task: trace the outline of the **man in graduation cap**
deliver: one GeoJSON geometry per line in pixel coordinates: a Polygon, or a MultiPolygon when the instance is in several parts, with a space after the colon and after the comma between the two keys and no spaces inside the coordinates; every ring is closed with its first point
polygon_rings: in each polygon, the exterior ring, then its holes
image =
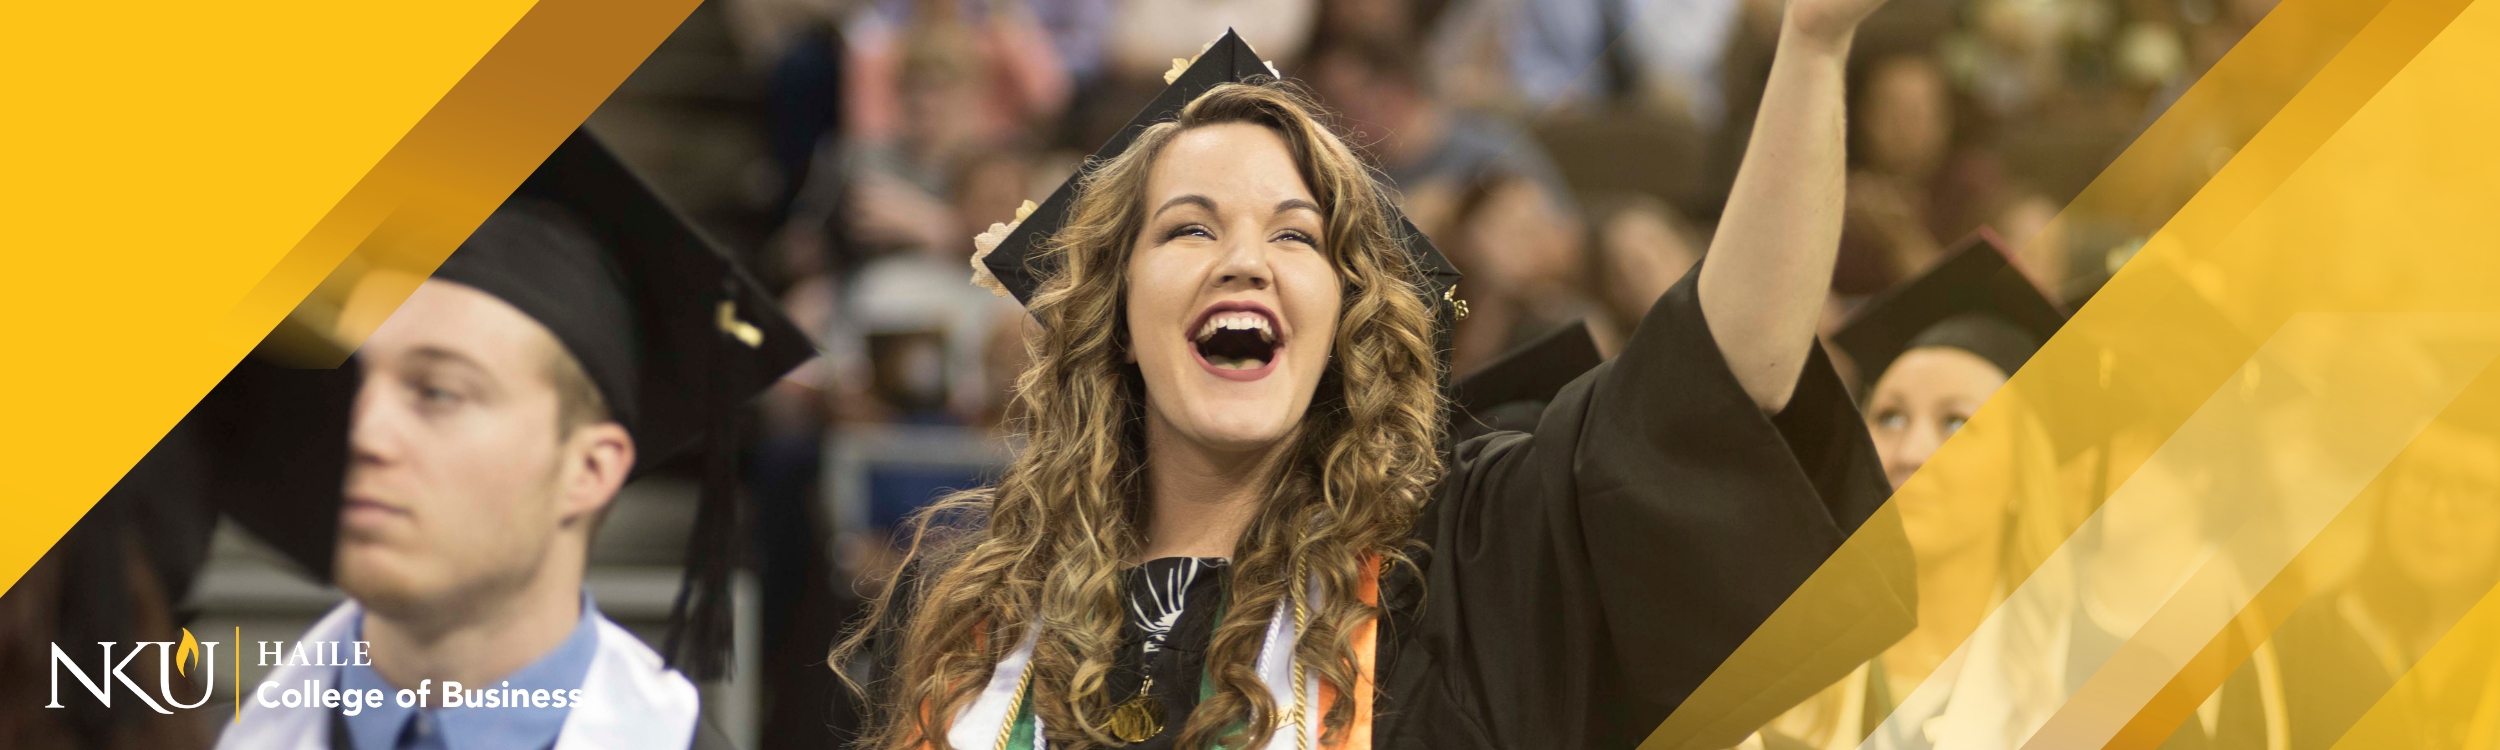
{"type": "MultiPolygon", "coordinates": [[[[354,709],[246,707],[219,747],[328,747],[343,750],[678,747],[726,744],[700,718],[695,681],[723,673],[729,634],[727,588],[736,519],[729,483],[732,419],[746,399],[814,352],[758,285],[685,223],[597,141],[578,130],[368,339],[339,378],[361,376],[347,411],[306,417],[341,429],[345,453],[336,529],[335,579],[350,598],[299,639],[369,643],[370,665],[280,667],[267,680],[292,688],[312,679],[326,689],[424,695],[415,707],[388,700],[354,709]],[[670,456],[700,444],[707,450],[707,475],[689,547],[687,579],[671,616],[664,658],[602,615],[582,584],[589,542],[622,485],[670,456]]],[[[309,568],[332,569],[316,544],[301,544],[309,568]]]]}

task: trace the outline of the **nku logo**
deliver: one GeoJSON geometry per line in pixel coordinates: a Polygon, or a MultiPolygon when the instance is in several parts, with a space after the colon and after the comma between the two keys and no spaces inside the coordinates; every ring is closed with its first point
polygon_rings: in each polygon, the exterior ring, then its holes
{"type": "Polygon", "coordinates": [[[159,697],[175,708],[188,709],[198,708],[208,700],[215,682],[216,642],[205,643],[205,659],[202,658],[203,645],[185,628],[179,645],[173,642],[137,642],[116,662],[114,658],[116,642],[97,642],[103,649],[98,666],[102,682],[90,677],[57,643],[52,644],[51,701],[45,708],[64,708],[59,701],[60,674],[64,667],[106,707],[110,707],[115,683],[125,686],[150,708],[161,714],[173,713],[155,700],[124,673],[129,663],[153,646],[158,652],[159,697]],[[178,673],[187,676],[188,667],[195,664],[205,665],[200,698],[191,704],[183,704],[174,698],[170,684],[172,676],[178,673]]]}

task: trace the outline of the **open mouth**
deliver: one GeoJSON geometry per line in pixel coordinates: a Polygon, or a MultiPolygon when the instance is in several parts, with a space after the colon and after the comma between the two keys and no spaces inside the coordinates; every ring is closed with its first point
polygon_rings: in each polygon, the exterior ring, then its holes
{"type": "Polygon", "coordinates": [[[1205,365],[1221,374],[1249,375],[1264,370],[1273,362],[1281,342],[1273,315],[1255,305],[1232,303],[1216,305],[1203,315],[1192,336],[1193,346],[1205,365]]]}

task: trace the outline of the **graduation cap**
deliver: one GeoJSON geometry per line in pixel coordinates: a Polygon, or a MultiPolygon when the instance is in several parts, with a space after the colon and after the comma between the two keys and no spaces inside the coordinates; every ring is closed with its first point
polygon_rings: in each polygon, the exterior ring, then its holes
{"type": "Polygon", "coordinates": [[[151,451],[149,462],[160,452],[195,450],[203,456],[199,466],[209,503],[320,582],[330,582],[349,447],[350,412],[361,381],[361,364],[352,358],[334,369],[295,369],[254,356],[243,359],[195,406],[180,425],[151,451]],[[197,436],[186,449],[179,438],[194,430],[197,436]]]}
{"type": "MultiPolygon", "coordinates": [[[[636,478],[699,444],[707,454],[699,508],[686,553],[688,569],[670,616],[664,651],[671,665],[702,681],[725,674],[731,632],[729,578],[739,548],[733,479],[736,421],[745,401],[815,354],[815,348],[764,288],[686,221],[586,130],[577,130],[435,271],[435,278],[461,283],[495,296],[543,325],[576,360],[637,447],[636,478]]],[[[205,401],[213,435],[241,447],[219,461],[218,503],[245,525],[317,576],[328,579],[347,454],[348,411],[358,376],[354,361],[333,371],[289,370],[247,359],[205,401]]]]}
{"type": "MultiPolygon", "coordinates": [[[[2037,398],[2044,417],[2057,427],[2061,460],[2110,444],[2122,434],[2151,430],[2165,436],[2181,422],[2155,418],[2166,414],[2182,421],[2229,381],[2262,343],[2241,327],[2174,266],[2139,257],[2128,269],[2128,295],[2136,301],[2129,306],[2096,308],[2093,324],[2073,332],[2096,360],[2090,372],[2050,372],[2071,379],[2059,393],[2099,393],[2099,398],[2037,398]],[[2123,339],[2095,338],[2094,331],[2106,336],[2123,333],[2123,339]]],[[[2301,387],[2290,378],[2266,378],[2263,382],[2268,389],[2301,387]]],[[[2101,451],[2100,461],[2109,461],[2108,451],[2101,451]]]]}
{"type": "MultiPolygon", "coordinates": [[[[1167,75],[1168,87],[1087,160],[1076,175],[1061,184],[1037,209],[1022,217],[995,249],[987,252],[976,261],[1012,295],[1028,306],[1043,280],[1056,270],[1037,249],[1068,222],[1082,179],[1102,164],[1123,154],[1146,128],[1161,122],[1173,121],[1190,102],[1223,83],[1252,83],[1279,77],[1273,67],[1261,60],[1235,32],[1229,30],[1192,61],[1175,60],[1177,75],[1167,75]]],[[[1393,224],[1393,233],[1422,277],[1418,280],[1428,309],[1435,309],[1445,331],[1456,318],[1455,287],[1461,277],[1458,271],[1382,192],[1381,200],[1393,224]]]]}
{"type": "Polygon", "coordinates": [[[2010,376],[2064,324],[2068,314],[2045,296],[2013,266],[1991,233],[1984,229],[1960,243],[1948,257],[1917,278],[1892,289],[1869,303],[1833,337],[1856,363],[1864,383],[1872,385],[1901,353],[1924,346],[1946,346],[1966,350],[1987,360],[2010,376]]]}
{"type": "Polygon", "coordinates": [[[1452,386],[1451,438],[1454,443],[1490,431],[1532,431],[1546,404],[1566,385],[1603,361],[1584,320],[1574,320],[1504,354],[1490,364],[1458,380],[1452,386]]]}

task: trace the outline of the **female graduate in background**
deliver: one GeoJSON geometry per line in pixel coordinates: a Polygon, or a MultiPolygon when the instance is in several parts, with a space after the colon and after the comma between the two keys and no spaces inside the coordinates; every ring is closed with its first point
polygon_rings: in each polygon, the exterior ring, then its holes
{"type": "MultiPolygon", "coordinates": [[[[2014,407],[1963,440],[1973,447],[1956,461],[1927,468],[1928,459],[1992,398],[2020,398],[2002,389],[2010,377],[2063,323],[2066,315],[2029,283],[1984,231],[1916,278],[1870,303],[1834,338],[1868,376],[1863,402],[1867,426],[1890,482],[1902,491],[1894,497],[1917,566],[1918,626],[1907,636],[1838,684],[1768,726],[1765,745],[1777,747],[1856,748],[1865,739],[1878,750],[1936,747],[1947,725],[1941,721],[1958,690],[1917,691],[1967,638],[1991,640],[1962,662],[1961,674],[2026,666],[1995,661],[2001,633],[1976,634],[1990,610],[2052,553],[2078,520],[2058,504],[2056,454],[2032,410],[2014,407]],[[1911,730],[1900,736],[1878,733],[1879,725],[1898,714],[1893,724],[1911,730]],[[1923,469],[1930,475],[1913,486],[1905,483],[1923,469]]],[[[1957,674],[1941,676],[1957,686],[1957,674]]]]}
{"type": "MultiPolygon", "coordinates": [[[[2209,524],[2174,514],[2148,514],[2141,506],[2093,507],[2100,499],[2066,491],[2067,467],[2042,418],[2053,413],[2072,442],[2081,419],[2005,386],[2016,371],[2062,327],[2065,317],[1983,232],[1921,276],[1871,303],[1834,338],[1872,378],[1863,400],[1869,431],[1897,492],[1894,498],[1917,568],[1918,626],[1862,669],[1766,728],[1763,746],[1892,750],[2021,748],[2110,660],[2143,624],[2150,606],[2133,603],[2146,576],[2123,566],[2145,559],[2170,562],[2203,546],[2209,524]],[[1948,438],[1958,438],[1953,460],[1930,464],[1948,438]],[[1970,421],[1991,400],[2006,400],[1980,423],[1970,421]],[[2095,526],[2077,531],[2097,511],[2095,526]]],[[[2283,722],[2271,651],[2262,647],[2228,676],[2172,734],[2166,748],[2267,748],[2283,722]]],[[[2117,387],[2136,393],[2142,386],[2120,376],[2117,387]]],[[[2237,612],[2245,597],[2216,605],[2237,612]]]]}
{"type": "MultiPolygon", "coordinates": [[[[1842,66],[1853,31],[1877,0],[1793,0],[1756,134],[1707,259],[1656,304],[1620,355],[1555,396],[1534,435],[1501,432],[1443,451],[1442,340],[1457,307],[1448,265],[1391,207],[1372,175],[1306,101],[1230,34],[1172,76],[1176,84],[1028,220],[985,236],[981,273],[1024,300],[1045,328],[1014,397],[1025,447],[997,486],[953,497],[925,515],[907,566],[832,662],[880,651],[882,716],[869,747],[1631,747],[1650,735],[1880,504],[1887,491],[1855,410],[1812,339],[1837,245],[1842,177],[1842,66]]],[[[1903,574],[1832,642],[1870,645],[1773,654],[1728,683],[1772,691],[1830,683],[1908,626],[1906,560],[1903,574]]],[[[1717,722],[1737,733],[1675,738],[1696,745],[1731,745],[1767,715],[1717,722]]],[[[1776,708],[1805,696],[1771,694],[1743,704],[1776,708]]]]}

